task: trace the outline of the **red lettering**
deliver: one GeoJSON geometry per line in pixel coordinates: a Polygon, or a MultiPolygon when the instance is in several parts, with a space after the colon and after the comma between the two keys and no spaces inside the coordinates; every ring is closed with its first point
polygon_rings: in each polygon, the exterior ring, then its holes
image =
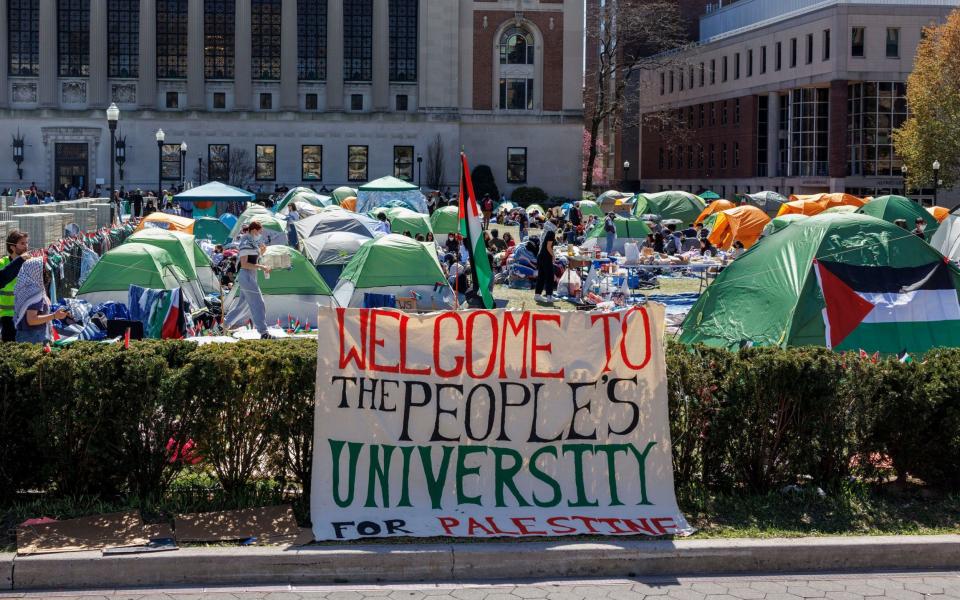
{"type": "Polygon", "coordinates": [[[466,324],[467,333],[465,354],[466,358],[466,368],[469,376],[478,379],[484,379],[490,376],[496,364],[497,352],[498,322],[496,317],[493,313],[484,310],[472,311],[467,319],[466,324]],[[473,350],[474,336],[476,329],[475,321],[479,316],[484,316],[490,319],[490,326],[491,346],[485,370],[479,373],[474,373],[474,361],[473,350]]]}
{"type": "Polygon", "coordinates": [[[617,524],[620,519],[614,518],[599,518],[598,520],[603,523],[609,526],[614,534],[622,534],[631,533],[628,531],[620,528],[617,524]]]}
{"type": "Polygon", "coordinates": [[[560,535],[561,534],[567,534],[576,533],[576,528],[565,525],[559,523],[559,521],[567,521],[568,517],[552,517],[547,519],[547,523],[553,528],[553,533],[560,535]],[[562,528],[562,530],[558,530],[557,528],[562,528]]]}
{"type": "Polygon", "coordinates": [[[462,374],[464,358],[460,356],[455,357],[455,366],[449,370],[442,367],[440,363],[441,357],[441,325],[444,320],[448,319],[452,319],[456,321],[458,328],[456,340],[459,341],[464,340],[463,323],[461,318],[457,312],[448,311],[441,314],[434,320],[434,334],[433,347],[434,369],[436,374],[442,377],[456,377],[462,374]]]}
{"type": "Polygon", "coordinates": [[[345,354],[346,337],[345,326],[345,315],[346,309],[342,308],[337,308],[338,325],[340,344],[340,351],[339,368],[344,369],[351,361],[355,362],[358,369],[365,370],[366,359],[364,351],[366,344],[366,337],[368,309],[359,309],[360,338],[360,343],[359,348],[353,344],[345,354]]]}
{"type": "Polygon", "coordinates": [[[494,517],[486,517],[487,522],[493,529],[495,533],[505,535],[517,535],[520,533],[517,531],[509,531],[501,530],[497,525],[493,518],[494,517]]]}
{"type": "Polygon", "coordinates": [[[592,522],[598,522],[599,519],[589,517],[577,516],[572,516],[571,518],[579,520],[583,523],[590,533],[598,533],[598,531],[593,527],[592,522]]]}
{"type": "Polygon", "coordinates": [[[645,307],[635,307],[626,312],[622,321],[621,353],[624,364],[629,368],[636,370],[642,370],[650,361],[652,352],[651,345],[651,333],[649,315],[645,307]],[[627,336],[629,316],[637,312],[641,313],[643,320],[644,334],[645,338],[644,343],[645,354],[643,360],[638,364],[634,364],[630,362],[627,351],[627,336]]]}
{"type": "Polygon", "coordinates": [[[514,312],[504,312],[503,334],[500,345],[500,363],[499,376],[502,380],[507,378],[506,367],[506,345],[508,332],[512,332],[514,338],[522,335],[522,356],[521,371],[518,378],[525,379],[527,376],[527,342],[530,317],[530,313],[526,312],[522,312],[519,321],[515,320],[514,312]]]}
{"type": "Polygon", "coordinates": [[[391,373],[395,373],[399,372],[399,364],[389,365],[381,365],[376,363],[376,351],[378,346],[383,347],[385,344],[385,340],[376,338],[377,317],[382,316],[394,319],[399,320],[399,313],[378,309],[372,309],[370,323],[370,345],[369,349],[370,365],[371,370],[391,373]]]}
{"type": "Polygon", "coordinates": [[[669,517],[664,518],[653,518],[651,521],[658,531],[664,535],[675,532],[677,528],[673,519],[669,517]]]}
{"type": "Polygon", "coordinates": [[[525,517],[521,518],[515,517],[510,519],[516,527],[521,535],[546,535],[547,531],[531,530],[526,527],[525,521],[536,521],[536,517],[525,517]]]}
{"type": "Polygon", "coordinates": [[[537,366],[537,361],[539,353],[543,351],[548,353],[552,352],[552,344],[537,344],[539,327],[538,326],[540,322],[547,322],[556,323],[559,327],[561,320],[560,315],[537,314],[533,314],[532,356],[531,369],[531,373],[532,377],[553,378],[561,379],[565,376],[563,367],[558,372],[540,371],[537,366]]]}
{"type": "Polygon", "coordinates": [[[630,531],[637,533],[641,533],[649,535],[658,535],[656,531],[650,526],[647,518],[640,518],[635,521],[628,519],[621,519],[621,522],[625,524],[630,531]]]}
{"type": "Polygon", "coordinates": [[[407,365],[407,341],[408,325],[410,320],[409,316],[404,314],[400,318],[400,372],[409,375],[430,375],[430,367],[417,368],[411,367],[407,365]]]}
{"type": "Polygon", "coordinates": [[[610,333],[610,320],[619,320],[620,316],[619,313],[604,313],[606,314],[591,315],[591,325],[594,325],[597,321],[602,320],[603,322],[606,361],[603,371],[603,373],[611,371],[609,364],[612,357],[612,350],[613,346],[610,333]]]}
{"type": "Polygon", "coordinates": [[[452,529],[458,526],[461,523],[458,519],[450,517],[437,517],[445,531],[445,534],[451,536],[455,535],[452,529]]]}
{"type": "Polygon", "coordinates": [[[478,521],[473,518],[474,517],[469,517],[468,522],[468,535],[473,536],[475,529],[479,529],[483,531],[486,535],[493,535],[494,532],[488,529],[482,524],[478,521]]]}

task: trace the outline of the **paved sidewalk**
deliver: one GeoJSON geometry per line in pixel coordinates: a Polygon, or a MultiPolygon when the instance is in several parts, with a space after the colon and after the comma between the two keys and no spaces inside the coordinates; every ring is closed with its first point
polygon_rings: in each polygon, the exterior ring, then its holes
{"type": "Polygon", "coordinates": [[[649,597],[655,600],[859,600],[869,598],[873,600],[960,600],[960,572],[914,572],[910,573],[872,573],[719,577],[643,578],[627,580],[563,580],[544,582],[386,585],[378,586],[283,586],[160,589],[127,591],[109,590],[91,590],[80,592],[0,592],[0,600],[9,598],[75,600],[362,600],[368,599],[401,600],[644,600],[649,597]]]}

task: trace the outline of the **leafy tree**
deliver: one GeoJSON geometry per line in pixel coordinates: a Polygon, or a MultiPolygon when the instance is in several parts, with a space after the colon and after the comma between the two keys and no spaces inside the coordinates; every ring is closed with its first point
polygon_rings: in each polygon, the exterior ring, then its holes
{"type": "Polygon", "coordinates": [[[489,195],[495,202],[501,197],[494,177],[492,171],[489,166],[481,164],[475,166],[471,174],[474,190],[477,196],[478,201],[482,199],[485,195],[489,195]]]}

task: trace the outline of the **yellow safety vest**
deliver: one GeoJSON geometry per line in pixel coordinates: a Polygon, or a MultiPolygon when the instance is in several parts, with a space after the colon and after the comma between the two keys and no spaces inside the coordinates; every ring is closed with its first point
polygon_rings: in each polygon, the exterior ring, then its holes
{"type": "MultiPolygon", "coordinates": [[[[14,290],[16,283],[16,278],[4,287],[0,289],[0,317],[14,317],[14,290]]],[[[5,256],[0,259],[0,269],[5,268],[11,261],[9,256],[5,256]]]]}

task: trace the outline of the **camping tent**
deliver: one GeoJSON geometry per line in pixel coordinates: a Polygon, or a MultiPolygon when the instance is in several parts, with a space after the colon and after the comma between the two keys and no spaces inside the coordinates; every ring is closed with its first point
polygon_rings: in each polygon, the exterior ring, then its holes
{"type": "Polygon", "coordinates": [[[596,202],[589,200],[582,200],[579,205],[582,215],[586,218],[591,215],[601,219],[605,217],[604,212],[596,202]]]}
{"type": "Polygon", "coordinates": [[[255,200],[255,194],[217,181],[213,181],[184,191],[174,196],[175,200],[179,202],[187,201],[194,202],[200,201],[237,202],[249,202],[255,200]]]}
{"type": "Polygon", "coordinates": [[[231,213],[222,213],[218,218],[230,231],[238,221],[237,217],[231,213]]]}
{"type": "Polygon", "coordinates": [[[284,215],[288,214],[289,210],[289,204],[292,202],[298,206],[298,212],[303,216],[308,216],[316,211],[311,211],[310,207],[322,208],[334,204],[333,200],[328,196],[321,195],[308,188],[302,187],[297,187],[288,191],[273,207],[273,212],[284,215]]]}
{"type": "MultiPolygon", "coordinates": [[[[258,283],[263,295],[268,325],[273,325],[279,320],[282,326],[286,327],[290,317],[299,321],[304,325],[308,322],[315,324],[317,315],[317,305],[332,306],[332,297],[330,289],[310,262],[298,251],[287,246],[270,246],[263,257],[286,255],[290,257],[291,269],[272,269],[269,279],[265,277],[263,271],[257,271],[258,283]]],[[[224,310],[226,315],[237,300],[239,286],[235,286],[224,300],[224,310]]],[[[245,324],[249,318],[248,311],[244,310],[236,315],[233,321],[227,324],[230,328],[245,324]]]]}
{"type": "Polygon", "coordinates": [[[304,239],[302,243],[304,253],[315,266],[321,276],[331,288],[335,286],[344,267],[356,253],[362,245],[371,239],[367,236],[349,232],[328,232],[304,239]]]}
{"type": "Polygon", "coordinates": [[[917,203],[903,196],[889,195],[875,198],[857,210],[857,212],[879,218],[892,223],[899,219],[905,220],[911,229],[915,226],[916,218],[924,219],[926,226],[925,232],[928,240],[935,233],[939,225],[936,218],[917,203]]]}
{"type": "Polygon", "coordinates": [[[512,211],[517,208],[517,205],[511,201],[505,201],[498,203],[494,211],[495,213],[504,212],[508,212],[512,211]]]}
{"type": "Polygon", "coordinates": [[[778,214],[782,204],[786,203],[788,199],[777,192],[771,191],[763,191],[753,194],[746,194],[744,198],[748,204],[758,207],[771,217],[778,214]]]}
{"type": "Polygon", "coordinates": [[[285,245],[287,241],[287,226],[285,218],[274,214],[262,206],[255,204],[251,204],[238,218],[230,233],[230,237],[236,240],[240,233],[242,227],[253,221],[259,222],[263,227],[264,244],[268,246],[275,245],[285,245]]]}
{"type": "Polygon", "coordinates": [[[435,210],[431,216],[431,227],[435,235],[441,235],[460,232],[459,210],[458,206],[445,206],[435,210]]]}
{"type": "Polygon", "coordinates": [[[839,206],[833,206],[825,210],[820,214],[850,213],[857,212],[857,207],[849,205],[843,205],[839,206]]]}
{"type": "Polygon", "coordinates": [[[184,286],[189,287],[189,279],[166,250],[152,245],[137,243],[127,243],[114,248],[101,257],[77,292],[76,298],[89,301],[93,305],[109,301],[127,304],[129,285],[136,285],[147,288],[158,289],[176,289],[184,286]]]}
{"type": "Polygon", "coordinates": [[[345,210],[338,210],[334,209],[325,211],[298,221],[293,224],[300,238],[305,239],[324,233],[340,231],[345,232],[352,232],[372,238],[379,227],[379,223],[371,217],[345,210]]]}
{"type": "Polygon", "coordinates": [[[713,227],[710,231],[708,240],[718,248],[724,250],[730,249],[735,241],[741,241],[747,249],[754,245],[763,233],[763,229],[771,219],[763,211],[756,207],[747,205],[729,209],[719,212],[713,227]]]}
{"type": "MultiPolygon", "coordinates": [[[[613,245],[613,251],[623,254],[625,243],[633,242],[641,243],[651,231],[644,221],[636,217],[624,217],[616,216],[614,222],[617,232],[617,237],[613,245]]],[[[595,248],[605,249],[607,235],[603,225],[604,221],[599,221],[586,235],[582,247],[589,250],[595,248]]]]}
{"type": "Polygon", "coordinates": [[[534,204],[529,205],[526,209],[527,214],[532,216],[535,213],[540,213],[538,214],[546,218],[547,214],[546,209],[539,204],[534,204]]]}
{"type": "Polygon", "coordinates": [[[708,204],[695,219],[694,224],[702,223],[710,216],[716,213],[733,208],[737,205],[727,200],[719,199],[708,204]]]}
{"type": "Polygon", "coordinates": [[[160,212],[155,212],[142,219],[136,229],[138,231],[148,228],[156,228],[193,234],[194,220],[189,218],[169,214],[160,212]]]}
{"type": "Polygon", "coordinates": [[[651,194],[637,194],[633,214],[637,216],[648,214],[656,214],[662,219],[678,219],[684,225],[692,225],[707,205],[697,196],[687,192],[679,191],[667,191],[651,194]]]}
{"type": "Polygon", "coordinates": [[[932,206],[930,207],[926,207],[927,211],[934,216],[934,217],[938,222],[942,222],[950,214],[950,210],[945,207],[939,206],[932,206]]]}
{"type": "Polygon", "coordinates": [[[226,243],[230,236],[230,228],[218,219],[210,217],[202,217],[195,220],[193,232],[194,236],[198,239],[205,239],[215,244],[222,244],[226,243]]]}
{"type": "Polygon", "coordinates": [[[680,341],[734,349],[748,343],[760,346],[827,346],[839,350],[859,350],[892,354],[903,352],[922,353],[937,346],[960,346],[960,272],[927,243],[886,221],[862,214],[827,214],[804,219],[771,236],[724,269],[713,284],[707,287],[684,321],[680,341]]]}
{"type": "Polygon", "coordinates": [[[406,298],[415,297],[419,309],[429,310],[454,308],[457,302],[438,261],[434,243],[422,243],[397,234],[390,234],[369,241],[361,247],[344,269],[339,282],[334,290],[334,296],[339,306],[363,307],[365,294],[380,294],[406,298]]]}
{"type": "Polygon", "coordinates": [[[356,197],[357,193],[356,189],[345,186],[342,186],[337,188],[333,191],[331,196],[333,201],[338,205],[348,198],[352,197],[356,197]]]}
{"type": "Polygon", "coordinates": [[[810,216],[836,206],[853,206],[858,208],[866,204],[864,200],[855,196],[844,193],[821,193],[809,195],[790,195],[790,201],[782,206],[777,216],[794,213],[805,214],[810,216]]]}
{"type": "Polygon", "coordinates": [[[788,214],[781,216],[775,217],[764,227],[763,234],[765,236],[769,236],[784,229],[793,223],[809,218],[807,215],[797,214],[788,214]]]}
{"type": "Polygon", "coordinates": [[[202,305],[203,295],[220,292],[219,280],[213,271],[212,264],[209,258],[196,242],[195,235],[167,231],[147,229],[133,234],[127,239],[127,243],[140,243],[152,245],[166,250],[191,282],[187,297],[198,306],[202,305]]]}
{"type": "Polygon", "coordinates": [[[705,201],[710,201],[717,200],[721,199],[721,196],[715,192],[711,190],[707,190],[699,194],[700,198],[705,201]]]}
{"type": "Polygon", "coordinates": [[[388,175],[359,187],[357,191],[357,199],[356,212],[365,213],[384,206],[403,206],[411,210],[425,214],[429,214],[426,199],[416,185],[388,175]]]}
{"type": "Polygon", "coordinates": [[[395,207],[391,208],[378,208],[371,212],[371,216],[377,215],[382,212],[386,214],[392,232],[402,234],[409,231],[412,237],[421,234],[425,237],[432,232],[431,224],[429,215],[420,213],[401,207],[395,207]]]}
{"type": "Polygon", "coordinates": [[[955,262],[960,262],[960,216],[950,214],[941,222],[932,237],[928,237],[931,246],[935,248],[948,259],[955,262]]]}
{"type": "Polygon", "coordinates": [[[777,214],[778,217],[790,214],[800,214],[806,216],[813,216],[826,210],[821,204],[815,201],[805,200],[794,200],[786,203],[782,204],[777,214]]]}

